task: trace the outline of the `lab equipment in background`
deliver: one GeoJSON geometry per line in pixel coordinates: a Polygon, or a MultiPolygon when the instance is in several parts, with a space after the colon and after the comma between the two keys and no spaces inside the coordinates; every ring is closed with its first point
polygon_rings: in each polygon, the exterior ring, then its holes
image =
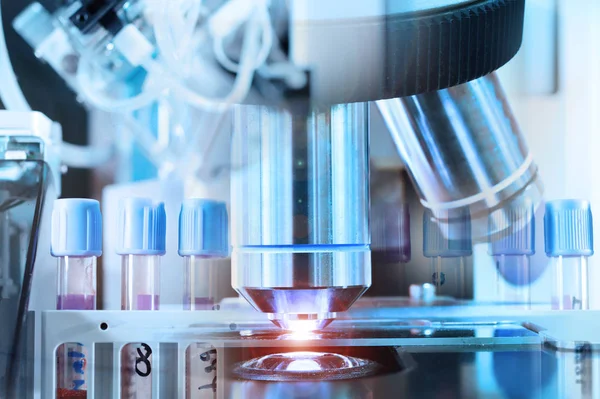
{"type": "Polygon", "coordinates": [[[594,251],[593,244],[593,234],[592,213],[590,203],[584,200],[568,199],[547,202],[544,220],[545,250],[551,261],[551,268],[554,279],[551,301],[552,309],[579,309],[584,310],[589,309],[589,290],[588,257],[593,255],[594,251]]]}
{"type": "MultiPolygon", "coordinates": [[[[354,2],[349,6],[340,0],[326,2],[237,0],[208,2],[171,2],[167,8],[157,1],[97,2],[68,2],[48,13],[39,6],[30,6],[14,25],[42,59],[46,59],[90,106],[118,114],[120,123],[133,127],[136,139],[162,171],[171,169],[186,170],[190,164],[172,142],[187,142],[187,129],[168,129],[161,139],[150,137],[152,117],[143,122],[131,117],[130,112],[156,106],[175,120],[182,117],[168,109],[183,103],[200,109],[220,111],[232,104],[261,104],[273,114],[293,114],[294,130],[301,129],[312,113],[327,114],[331,108],[357,108],[356,104],[405,96],[423,96],[455,86],[477,90],[478,80],[510,61],[521,45],[525,0],[405,2],[397,3],[384,1],[354,2]],[[226,84],[212,97],[201,91],[221,79],[226,84]],[[67,71],[60,60],[71,60],[76,66],[67,71]],[[185,139],[171,140],[170,132],[182,132],[185,139]],[[36,33],[36,27],[48,33],[56,42],[36,33]],[[370,43],[357,51],[355,43],[370,43]],[[469,40],[455,39],[468,34],[469,40]]],[[[270,251],[264,264],[269,266],[283,258],[295,259],[266,282],[257,277],[274,266],[256,267],[252,277],[247,277],[249,267],[240,267],[234,285],[256,307],[271,315],[276,324],[289,327],[289,320],[310,319],[314,328],[326,325],[336,311],[347,310],[369,285],[368,239],[353,237],[348,241],[328,237],[329,232],[317,225],[313,228],[324,238],[304,240],[295,237],[290,244],[278,237],[269,244],[242,243],[244,257],[260,258],[260,252],[270,251]],[[311,282],[289,283],[291,273],[311,282]]],[[[283,221],[270,217],[304,205],[318,210],[318,218],[309,217],[309,225],[330,213],[334,220],[345,220],[327,209],[327,201],[314,202],[302,192],[322,192],[321,182],[304,191],[298,179],[291,192],[296,205],[262,213],[248,206],[267,229],[278,229],[287,222],[298,233],[307,227],[302,210],[283,221]]],[[[486,113],[487,108],[499,109],[494,98],[481,95],[476,114],[479,118],[466,134],[459,129],[449,138],[480,143],[485,133],[475,125],[496,122],[494,112],[486,113]]],[[[280,192],[272,188],[289,186],[289,173],[267,179],[253,179],[254,192],[273,203],[280,192]]],[[[501,178],[490,183],[503,194],[486,205],[500,207],[501,202],[517,194],[529,183],[501,178]]],[[[335,191],[343,192],[340,202],[350,201],[354,194],[352,187],[368,186],[361,173],[349,174],[335,191]]],[[[354,125],[358,119],[353,112],[335,114],[335,124],[354,125]]],[[[426,112],[452,113],[461,104],[439,103],[426,112]]],[[[331,155],[319,143],[317,150],[321,170],[331,155]]],[[[462,168],[438,169],[451,171],[449,180],[463,181],[462,168]]],[[[450,163],[446,154],[435,154],[431,163],[450,163]]],[[[470,186],[459,194],[479,203],[470,186]]],[[[362,204],[358,203],[349,214],[362,218],[362,204]]],[[[247,164],[233,161],[227,167],[245,169],[247,164]]],[[[253,170],[240,172],[243,180],[260,168],[249,167],[253,170]]],[[[410,142],[405,148],[419,150],[421,143],[410,142]]],[[[455,102],[475,103],[467,94],[455,102]]],[[[353,144],[344,144],[337,153],[347,152],[353,144]]],[[[421,119],[417,109],[408,110],[414,118],[421,119]]],[[[164,122],[167,118],[157,118],[162,127],[176,121],[164,122]]],[[[248,198],[234,194],[235,202],[243,202],[248,198]]],[[[288,226],[276,234],[287,235],[288,226]]],[[[252,224],[249,217],[239,225],[252,224]]],[[[512,172],[517,166],[503,165],[512,172]]],[[[319,127],[314,135],[324,135],[319,127]]],[[[487,182],[475,181],[484,188],[487,182]]]]}
{"type": "Polygon", "coordinates": [[[500,220],[507,217],[505,209],[509,209],[512,201],[527,197],[537,205],[541,199],[542,189],[537,167],[515,120],[496,75],[492,73],[476,80],[446,89],[397,99],[377,101],[378,106],[419,193],[424,206],[437,212],[465,207],[471,210],[474,238],[485,238],[501,229],[505,222],[498,226],[489,225],[488,216],[490,212],[498,212],[500,220]]]}
{"type": "MultiPolygon", "coordinates": [[[[55,201],[52,216],[52,222],[51,249],[52,255],[58,258],[57,310],[96,310],[96,267],[97,257],[102,255],[102,218],[98,201],[87,199],[60,199],[55,201]]],[[[65,343],[57,348],[57,398],[82,397],[78,393],[87,391],[86,378],[86,349],[80,343],[65,343]]]]}
{"type": "Polygon", "coordinates": [[[436,294],[442,296],[451,296],[457,298],[465,298],[465,277],[466,269],[469,265],[467,260],[472,254],[471,220],[468,208],[459,208],[446,211],[438,211],[434,213],[430,210],[425,210],[423,217],[423,253],[425,257],[430,258],[431,266],[431,282],[436,288],[436,294]]]}
{"type": "MultiPolygon", "coordinates": [[[[160,301],[160,258],[166,251],[166,215],[163,203],[154,204],[151,199],[141,198],[128,198],[123,200],[119,215],[120,224],[117,253],[122,256],[122,310],[158,310],[160,301]]],[[[121,369],[121,398],[152,397],[152,348],[144,343],[132,343],[124,346],[121,352],[121,369]]]]}
{"type": "Polygon", "coordinates": [[[232,286],[257,309],[268,314],[275,324],[286,329],[314,330],[324,328],[336,317],[336,312],[346,311],[371,285],[370,236],[369,227],[369,186],[368,105],[364,102],[309,110],[302,107],[286,110],[264,106],[244,105],[235,108],[232,144],[232,232],[232,286]]]}
{"type": "Polygon", "coordinates": [[[53,201],[60,193],[60,153],[58,149],[62,134],[60,126],[38,112],[16,112],[0,110],[0,314],[2,321],[0,332],[0,397],[26,397],[31,387],[32,370],[29,366],[27,327],[31,320],[29,310],[54,309],[56,302],[56,285],[47,283],[55,280],[56,268],[55,261],[50,255],[50,229],[53,201]]]}
{"type": "Polygon", "coordinates": [[[524,200],[521,204],[512,204],[510,208],[505,209],[504,216],[494,212],[490,216],[490,230],[500,226],[497,232],[490,236],[490,253],[496,264],[498,301],[511,303],[522,304],[529,306],[531,302],[531,285],[532,281],[531,266],[531,258],[535,253],[535,212],[533,202],[524,200]]]}
{"type": "MultiPolygon", "coordinates": [[[[179,219],[179,253],[185,260],[183,310],[219,310],[220,305],[216,302],[220,296],[217,292],[218,287],[216,279],[219,267],[224,267],[218,260],[227,257],[229,253],[228,222],[226,203],[203,199],[186,199],[182,204],[179,219]]],[[[185,373],[186,399],[193,399],[216,398],[216,384],[217,372],[216,368],[217,356],[216,349],[210,345],[202,343],[193,343],[185,350],[185,373]]]]}

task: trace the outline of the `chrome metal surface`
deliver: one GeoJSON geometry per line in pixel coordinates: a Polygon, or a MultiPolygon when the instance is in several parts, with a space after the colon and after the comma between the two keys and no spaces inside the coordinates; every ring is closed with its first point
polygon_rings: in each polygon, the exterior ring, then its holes
{"type": "MultiPolygon", "coordinates": [[[[503,209],[513,202],[527,198],[537,205],[540,201],[542,189],[537,167],[515,120],[496,76],[492,74],[483,78],[452,88],[405,98],[379,101],[378,105],[401,155],[420,193],[421,201],[425,207],[435,210],[469,207],[474,225],[474,235],[486,237],[495,232],[494,227],[487,224],[489,213],[498,212],[501,220],[504,213],[503,209]]],[[[507,226],[506,222],[498,226],[507,226]]]]}
{"type": "Polygon", "coordinates": [[[345,311],[370,286],[371,280],[369,221],[368,104],[358,103],[311,111],[287,111],[261,106],[240,106],[235,109],[232,160],[236,169],[232,174],[232,286],[257,309],[270,314],[275,323],[289,329],[289,320],[311,320],[306,324],[326,325],[316,320],[333,317],[335,312],[345,311]]]}

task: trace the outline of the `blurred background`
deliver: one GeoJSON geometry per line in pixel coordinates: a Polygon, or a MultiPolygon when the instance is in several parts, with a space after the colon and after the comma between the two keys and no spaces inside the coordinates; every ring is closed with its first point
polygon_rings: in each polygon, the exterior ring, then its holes
{"type": "MultiPolygon", "coordinates": [[[[600,158],[597,154],[600,147],[600,57],[600,2],[592,0],[527,0],[523,47],[515,58],[498,71],[515,115],[537,163],[544,183],[546,199],[581,198],[590,200],[594,211],[600,208],[600,186],[597,175],[600,170],[600,158]]],[[[6,1],[2,6],[8,47],[16,75],[31,106],[62,125],[64,141],[76,144],[101,144],[114,139],[116,151],[111,161],[94,170],[69,167],[63,175],[62,197],[91,197],[101,199],[104,188],[114,183],[126,188],[128,183],[151,182],[163,173],[154,165],[127,126],[103,111],[85,107],[51,67],[37,59],[30,47],[14,30],[11,23],[30,1],[6,1]]],[[[388,197],[390,192],[396,192],[409,208],[411,260],[407,263],[398,260],[389,265],[385,258],[374,257],[373,273],[375,282],[368,294],[407,295],[409,283],[430,281],[429,260],[422,255],[423,209],[378,111],[373,106],[371,126],[372,201],[376,203],[378,192],[388,197]]],[[[487,252],[487,244],[475,242],[472,256],[467,259],[467,280],[465,297],[491,301],[495,293],[495,267],[487,252]],[[473,262],[477,263],[477,269],[473,270],[473,262]]],[[[543,206],[539,206],[536,216],[536,254],[532,259],[535,282],[532,286],[532,299],[543,299],[550,276],[546,271],[547,259],[543,249],[543,206]]],[[[215,166],[212,183],[172,187],[163,191],[173,193],[180,189],[182,197],[210,192],[210,197],[229,198],[228,184],[217,183],[219,167],[215,166]]],[[[591,258],[590,281],[600,281],[596,258],[591,258]]],[[[62,4],[60,0],[42,0],[42,4],[51,12],[62,4]]],[[[155,118],[156,136],[160,142],[160,110],[147,117],[155,118]]],[[[600,295],[591,290],[591,307],[600,307],[600,295]]],[[[228,148],[226,143],[215,146],[214,157],[219,158],[219,149],[228,148]]],[[[220,128],[227,130],[228,118],[218,121],[220,128]]],[[[224,275],[220,281],[227,289],[230,276],[224,275]]],[[[378,217],[387,217],[384,213],[372,216],[372,224],[376,226],[378,217]]],[[[112,264],[109,245],[105,262],[112,264]]],[[[148,192],[156,193],[153,183],[148,183],[148,192]]],[[[174,250],[170,261],[179,262],[174,250]]],[[[598,231],[600,218],[595,219],[594,227],[598,231]]],[[[115,304],[108,301],[104,305],[111,308],[115,304]]],[[[112,206],[105,200],[104,207],[112,206]]]]}

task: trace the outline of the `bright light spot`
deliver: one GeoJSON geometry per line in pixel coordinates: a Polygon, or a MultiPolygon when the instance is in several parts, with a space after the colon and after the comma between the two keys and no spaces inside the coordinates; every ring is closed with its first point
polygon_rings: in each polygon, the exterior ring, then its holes
{"type": "Polygon", "coordinates": [[[294,333],[304,333],[311,332],[317,329],[316,326],[316,321],[314,320],[290,320],[289,323],[289,329],[294,333]]]}
{"type": "Polygon", "coordinates": [[[295,340],[309,340],[313,339],[317,336],[314,332],[316,329],[316,320],[289,320],[289,328],[290,332],[289,334],[289,338],[295,340]]]}
{"type": "Polygon", "coordinates": [[[304,359],[300,360],[295,360],[290,363],[287,368],[287,371],[294,371],[298,372],[311,371],[320,371],[321,367],[318,362],[310,359],[304,359]]]}
{"type": "Polygon", "coordinates": [[[290,339],[294,340],[303,341],[314,339],[316,335],[312,332],[305,332],[299,331],[301,332],[292,332],[288,335],[290,339]]]}

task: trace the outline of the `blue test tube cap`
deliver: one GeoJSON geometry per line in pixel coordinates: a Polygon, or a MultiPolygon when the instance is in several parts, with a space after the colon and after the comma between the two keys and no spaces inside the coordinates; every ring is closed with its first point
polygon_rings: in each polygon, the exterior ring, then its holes
{"type": "Polygon", "coordinates": [[[180,256],[195,256],[218,257],[223,258],[229,256],[228,223],[228,218],[226,204],[222,202],[204,199],[192,198],[184,201],[181,208],[179,219],[179,252],[180,256]]]}
{"type": "Polygon", "coordinates": [[[423,253],[425,257],[460,257],[472,255],[472,241],[470,212],[468,208],[456,208],[454,209],[433,211],[428,209],[425,210],[423,218],[423,253]]]}
{"type": "Polygon", "coordinates": [[[54,206],[52,214],[51,241],[51,254],[56,257],[71,256],[81,257],[94,256],[101,256],[102,252],[102,219],[99,202],[91,199],[59,199],[54,201],[54,206]]]}
{"type": "Polygon", "coordinates": [[[145,198],[127,198],[122,201],[119,212],[118,231],[117,254],[124,255],[164,255],[166,252],[166,216],[164,202],[154,203],[151,199],[145,198]]]}
{"type": "Polygon", "coordinates": [[[489,215],[489,220],[490,230],[498,231],[490,236],[491,248],[491,256],[504,255],[527,255],[531,256],[535,254],[535,208],[533,203],[530,199],[526,199],[520,203],[512,204],[507,207],[496,211],[489,215]]]}
{"type": "Polygon", "coordinates": [[[548,257],[569,256],[590,256],[594,254],[593,243],[593,224],[591,207],[589,202],[585,200],[571,199],[565,199],[563,200],[555,200],[547,202],[545,211],[544,222],[545,244],[545,251],[548,257]]]}

